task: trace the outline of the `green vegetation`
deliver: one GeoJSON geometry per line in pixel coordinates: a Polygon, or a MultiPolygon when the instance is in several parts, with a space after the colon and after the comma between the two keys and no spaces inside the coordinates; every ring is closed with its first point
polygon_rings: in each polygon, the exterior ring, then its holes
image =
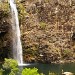
{"type": "Polygon", "coordinates": [[[40,22],[40,27],[41,29],[45,29],[45,28],[47,24],[43,22],[40,22]]]}
{"type": "MultiPolygon", "coordinates": [[[[0,69],[0,75],[4,75],[4,72],[7,70],[11,71],[9,72],[10,73],[6,75],[45,75],[42,73],[38,73],[38,69],[36,68],[31,68],[33,69],[29,68],[26,68],[22,70],[22,72],[19,70],[17,61],[13,59],[5,59],[3,66],[2,64],[3,68],[4,69],[0,69]]],[[[57,75],[54,73],[50,73],[49,71],[49,75],[57,75]]]]}
{"type": "MultiPolygon", "coordinates": [[[[73,34],[69,33],[68,30],[71,32],[71,30],[73,28],[68,27],[74,24],[74,22],[69,20],[73,20],[75,12],[74,14],[74,5],[70,7],[66,4],[69,2],[65,3],[65,1],[53,2],[49,0],[43,0],[46,2],[37,2],[38,0],[29,0],[28,1],[32,1],[32,2],[32,4],[29,2],[30,3],[27,7],[25,2],[27,1],[27,0],[22,2],[20,2],[17,0],[17,2],[16,2],[19,15],[20,25],[22,33],[27,33],[22,37],[23,43],[23,53],[24,51],[23,55],[26,56],[24,59],[25,62],[27,57],[27,59],[28,62],[32,62],[29,60],[34,60],[38,61],[38,59],[45,61],[47,60],[44,60],[40,57],[39,59],[39,54],[40,52],[47,53],[43,55],[48,57],[46,57],[48,60],[50,56],[51,58],[47,61],[53,62],[51,61],[56,61],[62,59],[62,60],[65,59],[71,59],[69,58],[75,59],[75,48],[72,46],[75,45],[72,41],[70,36],[73,34]],[[36,13],[32,13],[33,8],[35,7],[34,5],[36,5],[36,6],[36,10],[34,11],[38,11],[36,13]],[[30,13],[26,12],[26,11],[28,7],[28,11],[32,12],[30,13]],[[68,48],[68,47],[70,47],[69,49],[71,50],[64,50],[68,48]],[[60,15],[58,15],[54,12],[56,12],[60,15]],[[62,46],[63,47],[63,51],[60,50],[62,50],[62,46]],[[28,46],[27,48],[24,46],[28,46]],[[65,42],[66,37],[67,39],[65,42]],[[63,46],[62,45],[61,43],[63,43],[63,46]],[[70,39],[70,44],[69,42],[70,39]],[[38,46],[33,46],[36,45],[38,46]],[[35,1],[34,3],[33,1],[34,1],[35,1]],[[57,6],[57,10],[56,8],[57,6]],[[66,48],[65,46],[66,44],[66,48]],[[43,36],[44,35],[46,36],[43,36]],[[46,45],[48,46],[45,46],[46,45]]],[[[13,60],[12,62],[12,59],[5,59],[5,61],[3,65],[3,69],[0,70],[0,75],[2,75],[4,71],[4,68],[6,71],[6,69],[10,70],[10,71],[9,75],[15,75],[19,73],[18,64],[13,60]]],[[[1,12],[0,13],[1,13],[0,18],[1,22],[2,24],[5,21],[4,17],[9,15],[8,13],[10,12],[10,7],[8,3],[0,3],[0,11],[3,11],[1,12]],[[3,19],[1,20],[1,17],[3,19]],[[2,21],[3,20],[4,20],[3,22],[2,21]]],[[[28,71],[29,71],[28,74],[30,71],[33,75],[32,71],[35,72],[35,70],[38,75],[39,73],[33,68],[34,69],[26,68],[21,72],[27,73],[25,72],[28,71]]],[[[8,45],[6,45],[9,49],[9,47],[7,46],[10,44],[11,41],[6,42],[6,39],[9,40],[6,38],[4,39],[2,37],[3,41],[1,40],[1,46],[0,48],[2,48],[3,43],[2,42],[5,41],[8,45]]],[[[54,73],[49,73],[49,75],[54,75],[54,73]]],[[[8,53],[8,51],[5,51],[5,53],[8,53]]],[[[4,49],[6,47],[4,46],[3,46],[4,49]]],[[[6,20],[7,20],[7,16],[6,18],[6,20]]],[[[8,21],[12,21],[10,20],[8,20],[8,21]]],[[[4,56],[3,53],[2,55],[4,56]]],[[[4,25],[3,26],[7,24],[2,25],[4,25]]],[[[2,57],[1,59],[3,59],[2,57]]],[[[11,22],[10,23],[11,25],[11,22]]]]}
{"type": "Polygon", "coordinates": [[[71,50],[64,50],[63,52],[63,56],[62,54],[63,58],[68,58],[73,56],[71,55],[73,55],[71,50]]]}
{"type": "Polygon", "coordinates": [[[13,69],[17,67],[18,65],[17,61],[16,61],[13,59],[6,59],[5,57],[5,61],[3,65],[3,68],[9,69],[13,69]]]}
{"type": "Polygon", "coordinates": [[[17,61],[16,61],[13,59],[5,59],[5,61],[3,65],[3,68],[6,69],[10,70],[10,71],[9,75],[14,75],[18,74],[19,70],[18,68],[18,64],[17,61]]]}
{"type": "Polygon", "coordinates": [[[24,70],[23,68],[22,75],[41,75],[38,73],[38,69],[36,68],[31,69],[29,68],[25,68],[24,70]]]}
{"type": "Polygon", "coordinates": [[[0,75],[3,75],[3,69],[0,69],[0,75]]]}
{"type": "Polygon", "coordinates": [[[26,11],[26,10],[23,5],[19,2],[17,2],[17,7],[19,15],[19,19],[23,19],[25,16],[29,15],[26,11]]]}
{"type": "Polygon", "coordinates": [[[9,11],[9,4],[7,3],[2,3],[1,1],[0,6],[0,10],[4,11],[8,13],[9,11]]]}
{"type": "Polygon", "coordinates": [[[57,75],[55,73],[51,72],[49,72],[49,75],[57,75]]]}

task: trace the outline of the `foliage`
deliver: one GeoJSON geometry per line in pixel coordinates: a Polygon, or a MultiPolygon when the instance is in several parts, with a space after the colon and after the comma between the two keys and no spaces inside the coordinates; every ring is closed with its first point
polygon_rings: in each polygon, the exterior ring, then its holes
{"type": "Polygon", "coordinates": [[[45,28],[47,24],[43,22],[40,22],[40,27],[41,29],[45,29],[45,28]]]}
{"type": "MultiPolygon", "coordinates": [[[[3,69],[0,69],[0,75],[3,75],[3,72],[9,69],[10,69],[11,72],[7,75],[21,75],[19,74],[24,75],[45,75],[42,73],[39,74],[38,72],[38,70],[39,69],[35,68],[30,69],[32,68],[27,68],[23,69],[21,73],[19,71],[18,64],[16,60],[12,59],[5,59],[3,66],[3,69]],[[3,70],[4,69],[6,70],[3,70]]],[[[55,75],[57,74],[53,73],[49,72],[49,75],[55,75]]]]}
{"type": "Polygon", "coordinates": [[[66,57],[71,57],[72,55],[72,54],[71,50],[64,50],[63,53],[63,58],[66,57]]]}
{"type": "Polygon", "coordinates": [[[8,68],[12,69],[16,68],[18,65],[17,61],[13,59],[9,59],[5,58],[5,61],[3,65],[3,68],[10,69],[8,68]]]}
{"type": "Polygon", "coordinates": [[[5,70],[1,69],[0,70],[0,75],[3,75],[3,71],[5,70]]]}
{"type": "Polygon", "coordinates": [[[7,3],[0,2],[0,19],[6,17],[8,17],[9,13],[9,4],[7,3]]]}
{"type": "Polygon", "coordinates": [[[15,71],[12,71],[8,74],[11,75],[17,75],[13,72],[15,71]]]}
{"type": "Polygon", "coordinates": [[[49,2],[51,0],[45,0],[45,2],[49,2]]]}
{"type": "Polygon", "coordinates": [[[35,48],[36,49],[29,48],[25,50],[25,54],[26,53],[33,55],[33,56],[37,54],[37,49],[35,48]]]}
{"type": "Polygon", "coordinates": [[[39,70],[36,68],[31,69],[29,68],[25,68],[24,70],[23,68],[22,75],[40,75],[37,71],[39,70]]]}
{"type": "Polygon", "coordinates": [[[11,71],[9,75],[15,75],[19,72],[18,65],[17,61],[13,59],[6,59],[5,57],[5,61],[3,65],[3,68],[11,70],[11,71]]]}
{"type": "Polygon", "coordinates": [[[22,4],[19,2],[17,2],[17,7],[19,15],[19,19],[23,19],[24,17],[28,15],[28,14],[25,9],[23,5],[24,4],[22,4]]]}
{"type": "Polygon", "coordinates": [[[49,72],[49,75],[57,75],[55,73],[51,72],[49,72]]]}
{"type": "Polygon", "coordinates": [[[7,3],[2,3],[1,1],[0,6],[0,10],[6,11],[4,12],[6,13],[7,12],[8,14],[9,10],[9,4],[7,3]]]}

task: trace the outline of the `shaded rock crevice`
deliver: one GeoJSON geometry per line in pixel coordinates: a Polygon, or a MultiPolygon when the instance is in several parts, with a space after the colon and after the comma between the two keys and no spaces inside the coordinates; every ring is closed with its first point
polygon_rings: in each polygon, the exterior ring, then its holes
{"type": "Polygon", "coordinates": [[[6,58],[9,58],[11,54],[11,45],[12,41],[11,36],[12,31],[11,30],[11,26],[10,22],[11,24],[10,19],[10,14],[9,16],[8,12],[1,10],[0,11],[0,60],[3,61],[5,57],[6,58]]]}

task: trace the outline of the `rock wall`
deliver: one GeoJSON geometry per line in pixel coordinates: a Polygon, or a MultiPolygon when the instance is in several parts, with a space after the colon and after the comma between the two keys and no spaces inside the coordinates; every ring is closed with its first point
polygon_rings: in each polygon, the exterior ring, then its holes
{"type": "Polygon", "coordinates": [[[0,61],[3,61],[4,59],[5,58],[12,57],[10,56],[11,52],[11,45],[12,41],[11,38],[12,38],[11,35],[12,37],[11,31],[12,33],[11,28],[10,14],[8,8],[8,3],[0,3],[0,61]]]}
{"type": "MultiPolygon", "coordinates": [[[[16,0],[18,12],[19,14],[19,19],[21,31],[21,37],[23,49],[23,53],[24,61],[27,62],[41,62],[45,63],[58,62],[61,60],[75,60],[75,20],[75,0],[22,0],[18,1],[16,0]]],[[[9,5],[6,0],[2,5],[0,2],[0,50],[5,50],[5,53],[3,52],[5,55],[9,50],[8,54],[10,54],[10,52],[12,45],[12,36],[10,16],[8,11],[10,11],[9,9],[9,5]]],[[[5,56],[0,52],[0,55],[3,55],[4,57],[8,57],[8,55],[5,56]]]]}
{"type": "Polygon", "coordinates": [[[44,62],[50,62],[48,63],[61,60],[65,59],[68,60],[74,60],[75,58],[75,44],[74,46],[75,38],[75,20],[74,22],[75,18],[75,1],[73,0],[58,0],[60,1],[56,0],[36,0],[30,1],[32,0],[28,0],[26,1],[21,1],[22,4],[25,10],[25,14],[26,12],[27,14],[23,16],[23,19],[21,19],[21,23],[20,23],[22,38],[23,50],[23,54],[25,62],[31,62],[35,61],[44,62]]]}

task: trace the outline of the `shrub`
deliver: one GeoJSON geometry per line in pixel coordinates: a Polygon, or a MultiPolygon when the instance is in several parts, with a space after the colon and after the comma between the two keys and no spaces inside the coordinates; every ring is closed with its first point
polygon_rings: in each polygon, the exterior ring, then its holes
{"type": "MultiPolygon", "coordinates": [[[[36,68],[34,68],[30,69],[32,68],[27,68],[23,69],[21,73],[19,71],[18,64],[16,60],[12,59],[6,59],[6,57],[3,65],[3,68],[6,70],[0,69],[0,75],[3,75],[3,72],[7,70],[10,70],[10,73],[5,75],[45,75],[42,73],[38,73],[38,69],[36,68]]],[[[55,75],[57,74],[53,73],[49,72],[49,75],[55,75]]]]}
{"type": "Polygon", "coordinates": [[[24,4],[22,4],[19,2],[17,2],[17,6],[19,17],[18,15],[19,19],[20,20],[21,20],[25,18],[25,16],[26,16],[30,15],[26,12],[26,10],[23,5],[24,4]]]}
{"type": "Polygon", "coordinates": [[[17,67],[18,65],[17,61],[13,59],[8,59],[6,57],[3,65],[3,68],[9,69],[13,69],[17,67]]]}
{"type": "Polygon", "coordinates": [[[51,72],[49,72],[49,75],[57,75],[55,73],[51,72]]]}
{"type": "Polygon", "coordinates": [[[41,29],[45,29],[47,24],[43,22],[40,22],[40,27],[41,29]]]}
{"type": "Polygon", "coordinates": [[[23,68],[22,75],[40,75],[37,71],[39,70],[36,68],[31,69],[29,68],[25,68],[24,70],[23,68]]]}
{"type": "Polygon", "coordinates": [[[3,75],[3,69],[0,69],[0,75],[3,75]]]}
{"type": "Polygon", "coordinates": [[[7,3],[2,3],[1,1],[0,6],[0,10],[6,11],[5,12],[5,13],[9,13],[9,4],[7,3]]]}
{"type": "Polygon", "coordinates": [[[3,65],[3,68],[7,70],[8,69],[11,71],[9,75],[15,75],[19,73],[19,70],[17,61],[13,59],[6,59],[5,57],[5,61],[3,65]]]}
{"type": "Polygon", "coordinates": [[[72,57],[73,54],[72,54],[71,50],[64,50],[63,52],[63,56],[62,54],[63,58],[67,58],[72,57]]]}

